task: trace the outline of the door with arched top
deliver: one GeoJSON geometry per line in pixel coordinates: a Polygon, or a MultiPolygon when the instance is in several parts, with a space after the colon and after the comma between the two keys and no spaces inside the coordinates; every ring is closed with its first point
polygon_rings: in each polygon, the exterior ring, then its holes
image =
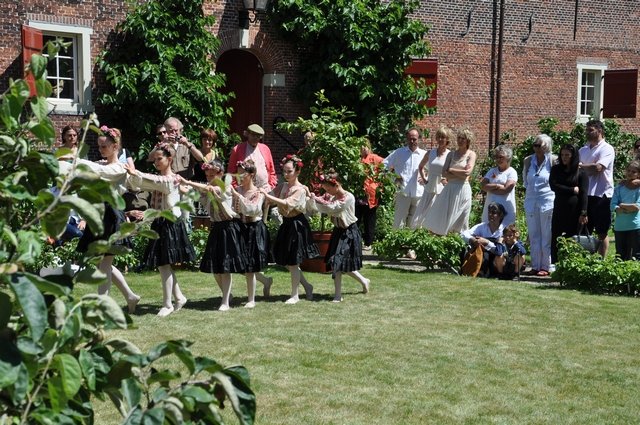
{"type": "Polygon", "coordinates": [[[223,53],[218,60],[216,67],[216,72],[226,74],[226,87],[222,91],[226,93],[231,92],[235,93],[235,98],[231,100],[229,104],[234,110],[229,120],[230,132],[242,135],[247,126],[253,123],[257,123],[262,126],[262,110],[263,96],[262,83],[264,71],[260,62],[257,57],[247,50],[233,49],[223,53]]]}

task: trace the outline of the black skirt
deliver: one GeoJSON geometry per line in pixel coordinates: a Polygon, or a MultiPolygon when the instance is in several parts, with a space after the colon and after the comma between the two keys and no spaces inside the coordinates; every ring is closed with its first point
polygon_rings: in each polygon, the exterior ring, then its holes
{"type": "Polygon", "coordinates": [[[313,241],[309,224],[307,219],[302,213],[294,217],[284,217],[281,225],[278,230],[274,246],[273,255],[276,264],[285,266],[290,265],[300,265],[304,259],[313,258],[320,256],[318,248],[313,241]]]}
{"type": "Polygon", "coordinates": [[[150,240],[143,255],[142,264],[148,268],[154,269],[160,266],[193,262],[195,259],[195,251],[188,237],[185,222],[179,219],[175,222],[172,222],[163,218],[156,218],[151,225],[151,229],[157,232],[159,236],[158,239],[150,240]]]}
{"type": "MultiPolygon", "coordinates": [[[[103,233],[99,235],[94,234],[89,226],[86,227],[77,245],[77,251],[83,253],[87,252],[89,246],[92,242],[100,240],[108,240],[110,236],[117,232],[123,223],[127,221],[123,211],[114,209],[109,203],[104,203],[105,209],[103,217],[104,229],[103,233]]],[[[112,245],[124,246],[128,248],[132,248],[132,244],[129,238],[126,238],[115,241],[112,245]]],[[[112,255],[114,254],[107,253],[104,255],[112,255]]]]}
{"type": "Polygon", "coordinates": [[[333,229],[329,243],[329,247],[325,257],[325,262],[330,269],[334,272],[348,272],[360,270],[362,267],[362,241],[360,232],[355,222],[345,229],[337,227],[333,229]]]}
{"type": "Polygon", "coordinates": [[[220,274],[227,273],[243,273],[247,270],[248,262],[242,230],[240,222],[236,220],[230,221],[213,222],[211,226],[206,247],[200,266],[200,271],[208,273],[220,274]]]}
{"type": "Polygon", "coordinates": [[[244,239],[248,262],[246,272],[259,272],[267,266],[269,261],[269,235],[268,230],[265,224],[262,220],[255,222],[245,223],[243,226],[244,239]]]}

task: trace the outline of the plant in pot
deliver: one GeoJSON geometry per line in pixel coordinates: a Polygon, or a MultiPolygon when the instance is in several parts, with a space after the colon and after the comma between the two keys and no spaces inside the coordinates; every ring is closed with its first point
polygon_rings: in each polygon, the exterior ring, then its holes
{"type": "MultiPolygon", "coordinates": [[[[369,176],[380,181],[380,190],[384,197],[389,197],[394,185],[387,174],[378,169],[372,170],[370,165],[363,164],[360,160],[361,149],[365,145],[366,136],[357,135],[357,126],[351,121],[355,114],[343,106],[339,107],[332,106],[322,90],[316,93],[316,102],[310,109],[311,114],[310,118],[299,117],[293,122],[278,123],[278,128],[289,133],[299,133],[305,135],[305,145],[299,153],[304,165],[300,174],[300,181],[307,185],[313,192],[320,194],[319,176],[331,168],[338,173],[342,186],[357,198],[364,198],[364,182],[369,176]]],[[[323,238],[328,243],[328,236],[333,226],[325,215],[310,218],[315,241],[322,250],[323,238]]],[[[307,268],[309,264],[302,264],[303,269],[307,268]]],[[[323,264],[322,271],[326,271],[323,264]]]]}

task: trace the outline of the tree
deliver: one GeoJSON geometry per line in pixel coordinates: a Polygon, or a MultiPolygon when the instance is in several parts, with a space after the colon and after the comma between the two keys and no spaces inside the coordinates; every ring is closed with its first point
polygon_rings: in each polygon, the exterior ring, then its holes
{"type": "MultiPolygon", "coordinates": [[[[193,356],[187,341],[177,340],[162,342],[146,353],[127,340],[106,337],[105,329],[126,329],[131,320],[109,296],[92,294],[77,298],[72,289],[79,283],[100,284],[106,278],[94,266],[100,254],[115,249],[106,241],[96,241],[89,247],[90,257],[83,257],[81,272],[75,273],[66,265],[62,275],[43,278],[27,271],[37,260],[47,237],[62,234],[71,208],[77,210],[96,234],[102,233],[103,202],[122,208],[124,201],[110,186],[74,160],[71,165],[74,172],[65,177],[60,175],[57,157],[71,152],[67,149],[51,152],[55,137],[54,126],[47,114],[47,98],[51,93],[51,85],[46,79],[47,61],[42,55],[32,55],[29,70],[35,79],[36,95],[31,97],[28,84],[24,80],[10,81],[10,86],[0,97],[0,270],[0,424],[92,424],[94,420],[92,404],[94,398],[111,399],[127,424],[222,424],[219,410],[227,397],[241,424],[252,424],[255,416],[255,396],[251,390],[247,370],[240,366],[225,368],[210,358],[193,356]],[[158,360],[173,355],[181,362],[184,370],[165,369],[158,360]],[[55,184],[61,191],[55,197],[48,189],[55,184]]],[[[114,239],[136,232],[137,224],[124,224],[114,239]]],[[[96,116],[83,122],[83,129],[99,131],[96,116]]],[[[173,215],[153,210],[147,218],[173,215]]],[[[48,44],[49,57],[55,57],[55,45],[48,44]]],[[[78,151],[88,150],[83,138],[78,151]]]]}
{"type": "Polygon", "coordinates": [[[109,46],[98,59],[98,66],[106,75],[107,87],[98,97],[98,102],[113,109],[115,113],[115,122],[128,124],[132,133],[126,137],[130,140],[143,140],[149,143],[156,143],[149,138],[155,126],[171,115],[182,119],[189,138],[198,139],[200,128],[214,128],[223,142],[226,138],[227,120],[232,111],[224,105],[230,97],[218,91],[225,83],[225,76],[215,73],[213,59],[220,45],[220,40],[209,31],[215,20],[215,16],[205,16],[203,10],[203,0],[152,0],[135,5],[124,21],[118,25],[109,46]]]}
{"type": "Polygon", "coordinates": [[[302,52],[300,79],[298,94],[308,105],[313,103],[315,93],[322,89],[331,103],[338,106],[345,106],[356,113],[354,121],[361,133],[367,133],[381,150],[390,150],[398,146],[399,140],[414,120],[422,118],[427,111],[426,106],[417,102],[427,100],[431,89],[422,80],[416,81],[403,73],[413,57],[426,57],[430,50],[424,39],[428,29],[423,23],[411,19],[410,15],[419,5],[419,0],[275,0],[269,16],[286,38],[294,40],[302,52]]]}

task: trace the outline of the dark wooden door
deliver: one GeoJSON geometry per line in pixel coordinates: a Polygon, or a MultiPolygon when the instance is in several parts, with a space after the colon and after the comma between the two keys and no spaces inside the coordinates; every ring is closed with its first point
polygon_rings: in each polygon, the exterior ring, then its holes
{"type": "Polygon", "coordinates": [[[226,75],[227,80],[224,92],[233,92],[236,96],[231,100],[230,105],[233,109],[233,113],[229,121],[230,131],[241,135],[248,125],[256,123],[262,126],[262,105],[263,99],[262,82],[264,71],[258,59],[250,52],[243,50],[235,49],[223,53],[217,62],[216,71],[226,75]]]}

